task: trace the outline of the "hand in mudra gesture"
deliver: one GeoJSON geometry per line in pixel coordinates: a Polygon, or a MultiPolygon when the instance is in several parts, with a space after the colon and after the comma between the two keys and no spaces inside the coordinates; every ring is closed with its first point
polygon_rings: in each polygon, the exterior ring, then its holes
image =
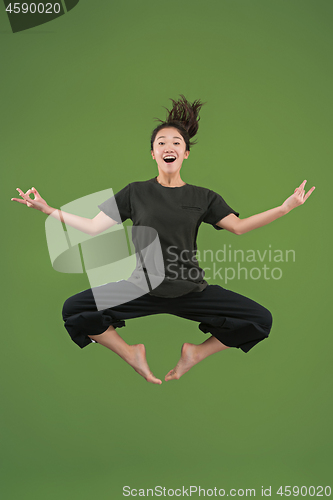
{"type": "Polygon", "coordinates": [[[294,208],[305,203],[305,202],[309,197],[315,189],[314,185],[305,195],[305,191],[304,188],[307,181],[305,180],[304,180],[299,187],[295,189],[294,193],[288,198],[285,201],[282,205],[283,208],[288,212],[294,208]]]}
{"type": "Polygon", "coordinates": [[[43,212],[48,205],[46,201],[41,197],[37,190],[33,187],[30,189],[25,193],[19,188],[17,188],[17,190],[22,199],[14,198],[11,199],[12,201],[16,201],[20,203],[24,204],[28,207],[34,208],[43,212]],[[30,198],[30,194],[34,194],[34,199],[30,198]]]}

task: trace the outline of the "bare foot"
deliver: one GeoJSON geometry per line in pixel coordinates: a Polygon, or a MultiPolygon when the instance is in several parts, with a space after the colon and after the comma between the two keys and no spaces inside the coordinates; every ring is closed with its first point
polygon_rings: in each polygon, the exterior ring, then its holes
{"type": "Polygon", "coordinates": [[[188,343],[184,343],[181,350],[181,357],[175,368],[169,372],[165,377],[165,382],[173,379],[177,379],[177,380],[191,368],[200,361],[200,359],[197,353],[197,345],[188,343]]]}
{"type": "Polygon", "coordinates": [[[144,344],[130,345],[130,354],[126,360],[134,369],[138,373],[142,376],[149,382],[157,384],[162,384],[162,381],[154,376],[150,370],[146,358],[146,353],[144,344]]]}

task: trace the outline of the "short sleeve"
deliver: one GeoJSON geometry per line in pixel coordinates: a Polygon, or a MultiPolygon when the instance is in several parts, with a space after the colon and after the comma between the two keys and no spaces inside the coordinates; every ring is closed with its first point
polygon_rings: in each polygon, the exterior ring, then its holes
{"type": "Polygon", "coordinates": [[[102,203],[97,207],[102,211],[108,216],[114,220],[119,223],[123,222],[129,218],[131,218],[130,188],[130,187],[130,184],[124,188],[112,197],[102,203]]]}
{"type": "Polygon", "coordinates": [[[232,213],[238,217],[239,213],[233,210],[225,201],[220,195],[212,191],[209,191],[209,205],[203,219],[203,222],[210,224],[216,229],[219,230],[224,229],[215,224],[228,215],[232,213]]]}

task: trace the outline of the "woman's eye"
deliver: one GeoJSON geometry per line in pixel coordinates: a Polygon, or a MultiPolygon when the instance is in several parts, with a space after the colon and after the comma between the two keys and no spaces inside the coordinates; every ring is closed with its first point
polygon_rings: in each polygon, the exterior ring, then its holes
{"type": "MultiPolygon", "coordinates": [[[[162,142],[158,142],[158,145],[163,145],[166,143],[162,142]]],[[[180,145],[180,142],[175,142],[174,145],[180,145]]]]}

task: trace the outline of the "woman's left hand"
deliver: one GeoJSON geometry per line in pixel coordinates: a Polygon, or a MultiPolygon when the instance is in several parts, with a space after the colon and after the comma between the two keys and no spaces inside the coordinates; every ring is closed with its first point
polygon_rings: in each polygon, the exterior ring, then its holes
{"type": "Polygon", "coordinates": [[[298,206],[304,204],[306,200],[307,200],[314,190],[316,186],[313,186],[305,195],[305,191],[304,188],[307,181],[308,180],[304,180],[299,187],[295,189],[294,193],[288,198],[285,201],[282,205],[282,207],[286,212],[286,213],[298,206]]]}

